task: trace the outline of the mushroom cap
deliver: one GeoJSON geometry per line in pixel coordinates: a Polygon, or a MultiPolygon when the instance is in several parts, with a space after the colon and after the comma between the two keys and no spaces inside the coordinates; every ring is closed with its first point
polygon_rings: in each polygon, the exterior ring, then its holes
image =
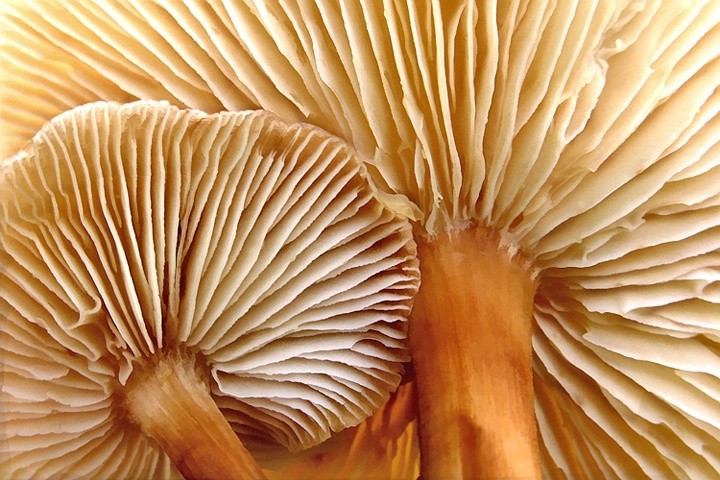
{"type": "Polygon", "coordinates": [[[121,389],[134,369],[149,358],[177,348],[189,349],[206,363],[215,400],[246,445],[280,445],[294,451],[325,441],[333,432],[359,423],[380,407],[400,382],[406,355],[406,320],[420,279],[409,222],[384,207],[367,182],[366,173],[349,146],[314,127],[286,124],[265,111],[208,115],[151,101],[128,104],[98,103],[80,107],[54,119],[39,132],[28,147],[0,164],[1,334],[4,450],[1,469],[22,476],[51,476],[63,473],[84,476],[166,476],[172,469],[162,453],[132,425],[126,425],[121,389]]]}
{"type": "MultiPolygon", "coordinates": [[[[139,1],[101,9],[101,3],[66,9],[85,26],[99,18],[114,27],[102,43],[106,56],[83,54],[82,30],[65,28],[63,37],[47,25],[50,14],[27,15],[17,7],[9,18],[13,31],[37,34],[42,50],[53,44],[60,58],[92,65],[110,56],[143,79],[117,78],[104,68],[106,82],[136,95],[149,78],[162,85],[161,97],[187,104],[199,97],[180,93],[185,83],[213,93],[225,109],[247,101],[291,119],[308,120],[348,140],[359,152],[378,187],[396,201],[394,208],[417,220],[429,233],[472,220],[499,230],[510,249],[521,249],[533,260],[540,280],[535,312],[536,393],[545,473],[600,472],[599,477],[664,477],[715,478],[720,470],[720,429],[719,336],[720,168],[719,152],[720,4],[714,1],[578,2],[569,0],[504,2],[388,2],[323,2],[292,4],[277,2],[169,2],[166,6],[139,1]],[[163,61],[155,44],[132,39],[138,24],[162,42],[163,61]],[[173,72],[141,68],[139,57],[151,54],[173,72]]],[[[17,58],[40,72],[42,66],[24,51],[17,58]]],[[[15,102],[18,111],[32,111],[15,102]]]]}

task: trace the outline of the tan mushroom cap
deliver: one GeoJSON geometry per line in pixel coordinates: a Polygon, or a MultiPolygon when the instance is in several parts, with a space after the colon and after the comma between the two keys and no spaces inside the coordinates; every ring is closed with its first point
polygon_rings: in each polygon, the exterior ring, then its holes
{"type": "MultiPolygon", "coordinates": [[[[388,2],[319,2],[280,6],[277,2],[172,2],[159,6],[151,2],[101,3],[35,4],[40,16],[16,6],[3,20],[12,30],[36,39],[32,52],[50,50],[69,64],[90,65],[107,83],[136,96],[151,81],[163,85],[154,95],[188,105],[200,98],[182,93],[187,83],[211,93],[227,108],[251,102],[292,119],[306,119],[350,141],[368,163],[373,178],[385,193],[400,194],[406,212],[431,232],[470,220],[499,229],[510,248],[518,248],[534,259],[540,281],[535,310],[536,410],[541,429],[545,473],[599,472],[602,477],[649,477],[715,478],[720,470],[720,372],[715,364],[719,348],[720,156],[719,142],[720,4],[714,1],[578,2],[388,2]],[[90,50],[82,32],[99,19],[114,27],[90,50]],[[110,57],[140,77],[117,77],[97,64],[110,57]],[[85,29],[50,23],[54,9],[69,12],[85,29]],[[171,71],[143,68],[137,52],[151,55],[171,71]],[[139,24],[164,47],[133,39],[139,24]]],[[[6,106],[7,111],[32,112],[31,90],[21,88],[6,106]]],[[[36,73],[44,69],[25,49],[13,61],[36,73]]]]}
{"type": "Polygon", "coordinates": [[[190,350],[206,362],[214,398],[246,445],[281,445],[291,450],[308,448],[328,438],[331,433],[359,423],[380,407],[400,382],[406,352],[406,319],[420,279],[409,223],[381,205],[350,147],[313,127],[286,124],[264,111],[208,115],[148,101],[125,105],[98,103],[71,110],[46,125],[27,148],[0,164],[0,243],[2,298],[3,412],[4,452],[0,469],[18,476],[166,477],[173,469],[160,450],[125,419],[121,390],[134,369],[148,359],[179,346],[190,350]]]}

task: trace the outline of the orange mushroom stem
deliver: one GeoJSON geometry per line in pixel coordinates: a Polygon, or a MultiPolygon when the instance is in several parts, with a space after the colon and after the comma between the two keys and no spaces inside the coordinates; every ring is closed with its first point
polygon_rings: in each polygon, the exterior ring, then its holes
{"type": "Polygon", "coordinates": [[[208,382],[191,355],[174,352],[151,361],[143,367],[134,371],[124,392],[130,420],[140,425],[144,433],[157,441],[183,476],[189,479],[219,479],[260,480],[266,477],[227,421],[210,395],[208,382]]]}
{"type": "Polygon", "coordinates": [[[535,287],[529,263],[502,246],[498,236],[485,228],[474,226],[437,235],[417,243],[423,279],[411,319],[409,335],[417,384],[422,479],[447,478],[537,478],[541,477],[532,380],[532,310],[535,287]]]}

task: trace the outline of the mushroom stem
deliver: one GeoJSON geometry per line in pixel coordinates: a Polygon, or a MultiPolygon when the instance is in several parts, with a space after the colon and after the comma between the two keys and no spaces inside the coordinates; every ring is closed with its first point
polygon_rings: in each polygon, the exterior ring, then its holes
{"type": "Polygon", "coordinates": [[[474,227],[448,232],[418,243],[422,282],[411,319],[409,335],[417,386],[422,476],[424,480],[439,478],[537,478],[541,477],[532,378],[532,310],[535,287],[530,272],[519,257],[514,257],[500,247],[497,236],[480,227],[474,227]]]}
{"type": "Polygon", "coordinates": [[[139,425],[145,434],[157,441],[183,476],[189,479],[229,479],[254,480],[267,478],[235,433],[210,395],[208,382],[204,381],[200,371],[196,368],[195,359],[179,353],[173,353],[135,370],[128,382],[124,392],[130,419],[139,425]]]}

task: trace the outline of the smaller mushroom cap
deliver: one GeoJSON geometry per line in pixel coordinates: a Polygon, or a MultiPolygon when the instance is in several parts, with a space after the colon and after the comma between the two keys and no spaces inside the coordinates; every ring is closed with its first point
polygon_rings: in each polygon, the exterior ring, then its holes
{"type": "Polygon", "coordinates": [[[1,469],[22,477],[67,474],[85,476],[164,477],[173,471],[165,456],[126,419],[121,391],[135,368],[153,357],[180,347],[192,351],[207,370],[216,402],[247,446],[275,444],[297,451],[326,440],[333,432],[359,423],[379,408],[400,382],[406,352],[406,319],[420,279],[410,225],[381,204],[349,146],[316,128],[286,124],[264,111],[208,115],[148,101],[130,104],[96,103],[62,114],[43,128],[27,148],[0,164],[0,282],[3,286],[0,302],[4,449],[1,469]]]}

